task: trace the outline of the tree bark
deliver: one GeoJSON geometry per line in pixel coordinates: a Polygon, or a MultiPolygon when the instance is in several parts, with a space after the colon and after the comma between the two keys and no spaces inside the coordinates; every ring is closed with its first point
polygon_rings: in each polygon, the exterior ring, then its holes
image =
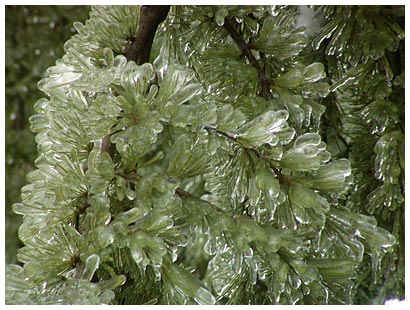
{"type": "Polygon", "coordinates": [[[155,6],[151,5],[142,5],[140,9],[139,21],[135,35],[130,45],[125,48],[124,53],[128,60],[133,60],[136,64],[140,65],[144,63],[149,61],[151,50],[152,45],[155,35],[157,28],[162,21],[164,21],[170,9],[170,5],[159,5],[155,6]]]}

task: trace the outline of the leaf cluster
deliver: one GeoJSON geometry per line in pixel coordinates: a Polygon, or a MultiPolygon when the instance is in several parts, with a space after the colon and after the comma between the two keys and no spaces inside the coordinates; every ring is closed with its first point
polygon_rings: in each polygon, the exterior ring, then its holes
{"type": "MultiPolygon", "coordinates": [[[[344,98],[353,80],[370,82],[365,75],[379,65],[375,59],[349,70],[337,81],[330,65],[318,56],[312,58],[302,54],[313,41],[292,24],[296,15],[295,7],[241,6],[173,6],[154,39],[152,62],[138,65],[121,54],[138,22],[138,7],[93,7],[87,23],[74,25],[79,32],[65,44],[65,54],[38,84],[47,97],[35,103],[36,114],[30,119],[40,154],[36,161],[36,169],[28,175],[29,184],[22,189],[22,204],[14,204],[14,211],[24,217],[18,234],[24,245],[17,254],[24,267],[8,266],[6,299],[15,303],[194,304],[348,304],[353,302],[361,279],[357,271],[366,268],[366,256],[378,264],[387,253],[397,251],[397,239],[354,201],[352,190],[358,186],[354,152],[346,159],[327,145],[335,143],[324,130],[329,119],[326,100],[344,98]]],[[[399,124],[399,116],[379,118],[373,105],[362,109],[364,123],[383,132],[375,147],[376,178],[384,182],[375,193],[397,189],[404,160],[399,156],[401,133],[382,128],[399,124]],[[386,163],[385,156],[397,156],[397,160],[386,163]]],[[[367,139],[367,132],[356,132],[346,124],[347,128],[339,133],[349,143],[355,146],[356,138],[367,139]]],[[[350,116],[341,110],[339,118],[350,116]]],[[[336,21],[342,13],[335,11],[336,21]]]]}

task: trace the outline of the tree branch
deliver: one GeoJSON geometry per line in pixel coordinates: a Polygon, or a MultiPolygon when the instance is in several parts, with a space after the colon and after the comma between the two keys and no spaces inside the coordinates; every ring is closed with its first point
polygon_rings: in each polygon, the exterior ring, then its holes
{"type": "Polygon", "coordinates": [[[237,141],[238,137],[237,135],[227,132],[225,132],[221,131],[216,128],[212,126],[206,125],[203,126],[203,127],[208,133],[213,132],[215,132],[230,139],[230,140],[237,141]]]}
{"type": "Polygon", "coordinates": [[[224,26],[223,26],[234,41],[241,50],[242,52],[247,58],[251,64],[253,66],[257,69],[258,73],[258,80],[261,88],[259,94],[261,96],[265,99],[268,100],[273,98],[269,88],[271,81],[270,79],[266,77],[266,73],[254,56],[251,51],[249,47],[245,42],[240,34],[236,30],[228,18],[226,17],[224,22],[224,26]]]}
{"type": "Polygon", "coordinates": [[[190,193],[182,189],[183,188],[178,187],[175,191],[176,194],[182,198],[186,197],[193,198],[197,198],[197,197],[190,193]]]}
{"type": "Polygon", "coordinates": [[[144,63],[149,61],[153,39],[154,39],[157,28],[162,21],[164,21],[170,9],[170,5],[159,5],[155,6],[151,5],[144,5],[140,7],[140,12],[138,24],[136,32],[132,40],[133,42],[125,48],[124,53],[128,60],[133,60],[136,64],[140,65],[144,63]]]}
{"type": "Polygon", "coordinates": [[[102,139],[100,150],[101,154],[103,152],[108,152],[112,158],[115,151],[115,146],[110,142],[110,138],[111,134],[104,136],[102,139]]]}

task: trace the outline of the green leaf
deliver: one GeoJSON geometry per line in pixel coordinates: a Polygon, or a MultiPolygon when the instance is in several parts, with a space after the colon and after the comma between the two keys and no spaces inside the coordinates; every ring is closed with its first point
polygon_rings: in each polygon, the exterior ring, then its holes
{"type": "Polygon", "coordinates": [[[304,78],[304,83],[314,83],[325,77],[326,77],[325,68],[323,64],[321,63],[312,63],[312,64],[306,67],[305,68],[303,72],[304,78]]]}
{"type": "Polygon", "coordinates": [[[93,277],[95,272],[98,268],[100,263],[100,258],[98,255],[94,254],[91,254],[87,259],[85,263],[85,268],[83,272],[83,279],[88,280],[86,281],[91,281],[92,277],[93,277]]]}
{"type": "Polygon", "coordinates": [[[155,101],[155,105],[160,109],[162,109],[168,106],[177,106],[182,104],[186,102],[195,96],[199,94],[201,87],[197,81],[194,72],[181,65],[171,65],[168,69],[164,78],[160,86],[160,89],[155,101]]]}
{"type": "Polygon", "coordinates": [[[301,34],[297,30],[291,31],[285,27],[279,24],[278,18],[268,16],[264,21],[261,29],[259,33],[259,37],[255,40],[254,44],[255,48],[262,52],[270,54],[275,57],[282,58],[288,58],[299,54],[302,49],[306,46],[307,42],[306,38],[301,34]]]}
{"type": "Polygon", "coordinates": [[[346,159],[341,159],[328,163],[320,168],[316,174],[311,179],[313,182],[313,188],[317,189],[322,192],[327,193],[333,194],[337,196],[341,195],[347,188],[351,181],[351,173],[350,162],[346,159]]]}
{"type": "Polygon", "coordinates": [[[298,137],[295,142],[293,147],[284,153],[281,162],[281,166],[292,169],[302,171],[317,170],[326,162],[330,160],[330,153],[326,151],[326,144],[323,142],[321,142],[321,137],[316,133],[307,133],[298,137]]]}
{"type": "Polygon", "coordinates": [[[284,74],[278,77],[274,80],[275,85],[286,88],[293,88],[299,86],[304,80],[305,82],[305,77],[303,73],[299,68],[295,67],[290,70],[284,74]]]}
{"type": "Polygon", "coordinates": [[[116,143],[116,148],[121,156],[125,170],[132,170],[137,164],[140,159],[148,152],[150,148],[157,140],[157,136],[163,130],[163,126],[159,122],[159,115],[155,111],[148,114],[146,118],[136,125],[131,126],[120,132],[113,134],[110,139],[112,143],[116,143]]]}
{"type": "Polygon", "coordinates": [[[85,178],[89,186],[89,191],[94,194],[102,193],[106,191],[111,181],[114,177],[114,164],[109,154],[106,152],[101,153],[99,148],[94,148],[90,153],[88,161],[88,168],[85,174],[85,178]]]}
{"type": "Polygon", "coordinates": [[[260,116],[245,124],[238,128],[237,133],[240,141],[244,143],[246,147],[257,147],[267,143],[272,146],[276,146],[280,141],[279,137],[282,133],[286,142],[289,137],[294,135],[294,130],[290,127],[286,121],[289,115],[286,110],[274,111],[269,110],[260,116]]]}
{"type": "Polygon", "coordinates": [[[191,298],[196,302],[201,305],[212,305],[216,303],[215,297],[205,288],[202,286],[200,281],[193,275],[189,273],[185,270],[172,265],[166,268],[168,269],[164,269],[167,277],[168,282],[177,289],[177,293],[185,295],[191,298]]]}

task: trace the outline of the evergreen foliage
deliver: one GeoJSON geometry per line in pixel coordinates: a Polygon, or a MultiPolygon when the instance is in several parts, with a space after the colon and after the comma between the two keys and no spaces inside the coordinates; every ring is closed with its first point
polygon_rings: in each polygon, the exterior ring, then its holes
{"type": "Polygon", "coordinates": [[[21,202],[20,193],[21,188],[26,184],[26,174],[34,168],[34,161],[37,155],[33,133],[29,129],[28,117],[34,113],[33,104],[43,94],[37,87],[38,80],[42,78],[44,71],[63,55],[63,42],[70,38],[74,31],[72,23],[77,20],[87,20],[89,7],[81,6],[6,6],[5,33],[5,116],[6,152],[5,173],[6,187],[5,191],[6,257],[6,263],[15,263],[17,250],[21,245],[17,236],[17,230],[21,223],[21,216],[14,214],[11,207],[15,202],[21,202]]]}
{"type": "Polygon", "coordinates": [[[22,266],[8,265],[6,269],[6,302],[14,304],[345,304],[381,303],[390,298],[404,298],[404,8],[387,6],[326,6],[314,8],[321,25],[316,33],[296,25],[300,9],[294,6],[172,6],[155,34],[149,61],[129,60],[127,52],[141,33],[144,7],[98,6],[91,9],[89,21],[73,24],[78,33],[64,44],[65,54],[37,85],[48,97],[37,101],[30,121],[40,155],[35,162],[37,169],[27,174],[29,184],[22,188],[22,203],[13,204],[13,211],[24,216],[18,234],[24,245],[17,254],[22,266]]]}

